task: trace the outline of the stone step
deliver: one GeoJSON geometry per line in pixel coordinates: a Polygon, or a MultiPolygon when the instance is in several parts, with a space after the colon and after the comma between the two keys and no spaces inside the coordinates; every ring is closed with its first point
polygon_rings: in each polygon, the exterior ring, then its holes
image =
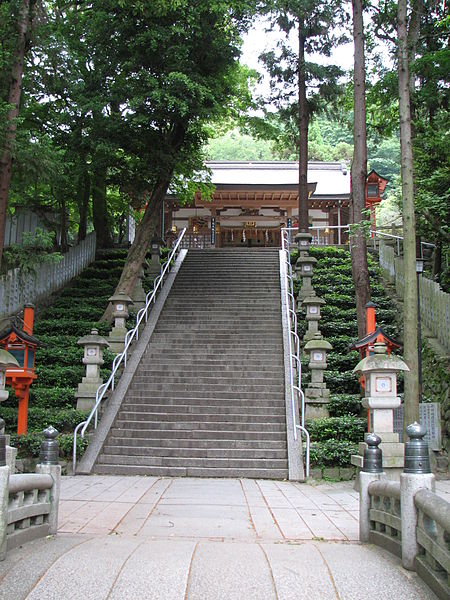
{"type": "Polygon", "coordinates": [[[238,392],[228,390],[216,391],[209,389],[205,391],[195,388],[191,389],[173,390],[154,390],[151,392],[144,387],[141,391],[131,386],[129,392],[126,397],[144,398],[169,397],[174,399],[179,398],[185,399],[193,397],[193,398],[242,400],[242,401],[255,399],[263,401],[270,400],[279,400],[284,399],[284,394],[280,388],[277,393],[264,391],[256,392],[247,390],[238,392]]]}
{"type": "Polygon", "coordinates": [[[120,413],[120,419],[116,424],[119,428],[123,424],[133,424],[134,427],[136,423],[147,425],[154,423],[170,422],[176,428],[179,423],[203,422],[212,423],[223,423],[227,424],[236,423],[246,423],[253,424],[262,423],[274,425],[280,423],[284,423],[285,419],[284,411],[268,411],[264,414],[244,413],[227,413],[213,412],[207,413],[172,411],[151,412],[147,411],[133,411],[127,410],[127,407],[123,407],[120,413]]]}
{"type": "Polygon", "coordinates": [[[272,432],[276,433],[285,431],[285,424],[277,422],[246,422],[243,419],[237,422],[223,419],[209,422],[203,420],[199,420],[196,414],[197,420],[185,420],[160,421],[154,420],[146,422],[134,420],[125,420],[121,418],[115,420],[114,427],[121,430],[146,431],[163,430],[167,432],[172,431],[216,431],[219,424],[222,431],[227,432],[272,432]]]}
{"type": "MultiPolygon", "coordinates": [[[[221,459],[229,458],[240,459],[248,461],[252,459],[271,459],[286,460],[287,456],[286,449],[271,450],[265,447],[258,449],[241,449],[219,448],[205,448],[179,447],[167,448],[156,446],[111,446],[104,447],[102,454],[105,456],[136,456],[176,458],[198,458],[221,459]]],[[[113,462],[111,459],[105,462],[113,462]]]]}
{"type": "Polygon", "coordinates": [[[138,438],[114,436],[114,445],[108,446],[111,448],[117,448],[123,446],[141,448],[151,448],[170,449],[174,448],[181,449],[189,449],[202,450],[206,449],[251,450],[265,451],[280,450],[286,452],[286,445],[285,441],[274,441],[266,439],[259,440],[233,439],[187,439],[183,437],[165,438],[152,438],[140,437],[138,438]]]}
{"type": "Polygon", "coordinates": [[[137,377],[144,377],[167,378],[172,380],[179,379],[179,382],[199,377],[206,379],[213,384],[218,378],[226,379],[228,374],[233,380],[243,382],[259,380],[265,383],[280,383],[280,370],[265,371],[257,370],[248,371],[239,370],[233,371],[233,369],[206,369],[202,366],[198,365],[181,366],[177,364],[170,365],[165,369],[161,369],[151,363],[147,365],[144,363],[137,372],[137,377]]]}
{"type": "Polygon", "coordinates": [[[257,354],[249,355],[242,354],[237,356],[235,354],[225,355],[220,359],[209,359],[207,356],[198,354],[187,357],[184,354],[175,352],[162,357],[159,353],[146,353],[142,368],[149,367],[167,370],[174,368],[178,368],[183,369],[191,367],[213,370],[226,372],[232,371],[233,367],[240,367],[244,359],[248,368],[263,373],[274,371],[280,372],[282,365],[282,361],[279,354],[272,354],[261,356],[257,354]],[[268,364],[264,361],[265,356],[271,362],[268,364]]]}
{"type": "Polygon", "coordinates": [[[222,392],[236,395],[242,393],[263,393],[266,395],[279,392],[285,388],[280,385],[270,385],[256,384],[250,385],[228,384],[215,384],[211,390],[211,384],[205,384],[200,382],[196,384],[194,380],[191,384],[183,383],[157,382],[152,379],[146,382],[133,381],[131,385],[133,390],[137,392],[141,391],[150,394],[155,391],[164,391],[173,396],[175,392],[183,392],[189,389],[193,389],[199,392],[207,392],[213,395],[222,392]]]}
{"type": "Polygon", "coordinates": [[[225,416],[230,415],[236,416],[247,415],[253,416],[258,415],[269,416],[273,414],[285,416],[285,408],[282,403],[259,406],[242,406],[241,404],[226,406],[219,404],[214,405],[188,404],[184,403],[174,404],[160,404],[152,402],[147,404],[125,401],[122,405],[121,415],[138,414],[155,416],[162,413],[179,414],[206,415],[213,414],[225,416]]]}
{"type": "Polygon", "coordinates": [[[220,407],[225,411],[229,409],[232,412],[236,412],[236,407],[244,411],[262,409],[274,407],[278,409],[282,408],[284,410],[285,403],[283,399],[275,400],[272,398],[253,400],[233,399],[189,398],[169,398],[165,396],[147,398],[141,398],[127,394],[121,406],[125,409],[133,405],[138,410],[145,410],[145,406],[152,407],[152,406],[159,407],[164,406],[168,411],[172,406],[175,411],[180,407],[193,407],[193,412],[195,407],[207,408],[208,407],[220,407]]]}
{"type": "Polygon", "coordinates": [[[139,439],[154,439],[158,438],[169,439],[177,439],[182,438],[189,439],[212,440],[228,440],[267,441],[274,442],[281,441],[286,443],[286,432],[279,429],[269,431],[263,430],[258,427],[254,429],[239,430],[235,428],[231,429],[183,429],[161,429],[163,428],[143,429],[119,428],[114,426],[111,430],[111,437],[139,439]]]}
{"type": "Polygon", "coordinates": [[[96,464],[94,471],[97,474],[136,475],[140,475],[160,477],[203,477],[208,478],[212,477],[225,478],[239,478],[272,479],[277,480],[288,479],[288,469],[247,468],[237,469],[236,467],[226,468],[183,467],[164,467],[127,465],[103,464],[96,464]]]}
{"type": "Polygon", "coordinates": [[[287,462],[285,458],[279,459],[251,459],[247,460],[238,458],[197,458],[193,457],[189,458],[147,456],[138,456],[114,455],[100,454],[98,464],[137,465],[147,466],[180,467],[225,468],[249,468],[256,469],[260,468],[269,469],[282,469],[287,467],[287,462]]]}

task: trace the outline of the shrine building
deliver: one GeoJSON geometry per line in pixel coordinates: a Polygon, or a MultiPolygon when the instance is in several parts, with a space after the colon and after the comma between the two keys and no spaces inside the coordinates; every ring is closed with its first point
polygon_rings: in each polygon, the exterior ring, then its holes
{"type": "MultiPolygon", "coordinates": [[[[163,231],[166,240],[176,237],[181,229],[187,228],[183,247],[230,247],[237,246],[280,247],[280,228],[298,226],[298,163],[293,161],[212,161],[206,163],[212,174],[211,180],[216,188],[211,199],[205,199],[198,192],[190,206],[181,206],[176,197],[168,195],[165,202],[163,231]]],[[[308,166],[309,220],[313,235],[313,243],[345,244],[349,236],[332,227],[349,224],[350,171],[345,164],[334,162],[322,162],[310,161],[308,166]]]]}

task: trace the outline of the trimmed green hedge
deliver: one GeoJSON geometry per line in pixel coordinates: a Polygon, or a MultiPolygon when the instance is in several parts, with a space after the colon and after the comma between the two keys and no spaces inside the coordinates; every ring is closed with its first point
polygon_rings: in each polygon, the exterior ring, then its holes
{"type": "Polygon", "coordinates": [[[344,440],[356,443],[363,441],[365,432],[367,429],[367,419],[351,415],[344,415],[342,416],[317,419],[307,422],[307,428],[311,437],[311,441],[318,442],[322,442],[328,440],[344,440]]]}
{"type": "MultiPolygon", "coordinates": [[[[17,457],[20,459],[25,458],[35,458],[39,456],[41,444],[44,438],[42,433],[33,432],[26,435],[17,436],[16,434],[11,434],[11,445],[17,449],[18,453],[17,457]]],[[[60,434],[57,439],[59,446],[59,455],[61,459],[70,460],[72,459],[73,444],[73,434],[60,434]]],[[[77,458],[81,458],[87,446],[87,439],[77,436],[77,458]]]]}
{"type": "MultiPolygon", "coordinates": [[[[45,428],[51,425],[60,431],[72,430],[82,421],[87,417],[85,411],[78,411],[72,408],[57,408],[50,409],[30,406],[28,412],[28,421],[27,428],[29,432],[40,432],[45,428]]],[[[15,430],[17,427],[17,409],[10,407],[0,407],[0,415],[5,421],[7,430],[15,430]]]]}
{"type": "Polygon", "coordinates": [[[361,411],[361,397],[357,394],[340,394],[338,395],[332,395],[328,404],[328,409],[330,417],[340,417],[348,415],[359,416],[361,411]]]}
{"type": "Polygon", "coordinates": [[[311,443],[310,456],[311,465],[320,467],[331,466],[336,466],[347,467],[351,466],[351,455],[358,454],[358,445],[348,441],[330,439],[319,444],[317,443],[311,443]]]}

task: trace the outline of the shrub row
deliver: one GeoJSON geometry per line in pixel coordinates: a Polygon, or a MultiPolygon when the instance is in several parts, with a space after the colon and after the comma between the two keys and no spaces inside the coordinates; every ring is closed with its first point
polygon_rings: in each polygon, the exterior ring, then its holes
{"type": "MultiPolygon", "coordinates": [[[[72,408],[52,409],[30,406],[28,413],[28,430],[31,432],[39,431],[51,425],[60,431],[72,431],[81,422],[86,418],[86,413],[82,411],[77,411],[72,408]]],[[[12,430],[17,428],[17,409],[10,407],[0,407],[0,416],[5,420],[6,428],[12,430]]]]}
{"type": "Polygon", "coordinates": [[[367,419],[353,415],[345,415],[333,417],[317,419],[307,422],[307,428],[310,434],[312,442],[321,442],[332,439],[335,440],[346,440],[356,443],[363,441],[365,432],[367,428],[367,419]]]}
{"type": "Polygon", "coordinates": [[[110,327],[108,323],[91,320],[85,320],[74,318],[69,318],[67,319],[44,319],[37,322],[34,333],[38,339],[41,334],[56,335],[63,335],[76,336],[80,337],[90,332],[92,328],[96,328],[99,332],[100,335],[107,335],[110,327]]]}
{"type": "MultiPolygon", "coordinates": [[[[11,434],[11,445],[18,449],[18,458],[34,458],[39,456],[41,444],[44,438],[42,433],[33,432],[26,435],[21,435],[11,434]]],[[[71,460],[73,449],[73,434],[60,434],[57,439],[59,446],[59,453],[60,459],[71,460]]],[[[77,436],[77,458],[81,458],[87,446],[87,439],[77,436]]]]}
{"type": "Polygon", "coordinates": [[[332,395],[328,404],[328,410],[331,417],[339,417],[347,415],[359,416],[361,411],[361,399],[359,394],[340,394],[338,395],[332,395]]]}
{"type": "Polygon", "coordinates": [[[325,466],[336,466],[347,467],[351,465],[351,455],[358,453],[358,445],[352,442],[341,440],[336,440],[332,439],[321,443],[311,443],[310,455],[311,465],[320,467],[325,466]]]}

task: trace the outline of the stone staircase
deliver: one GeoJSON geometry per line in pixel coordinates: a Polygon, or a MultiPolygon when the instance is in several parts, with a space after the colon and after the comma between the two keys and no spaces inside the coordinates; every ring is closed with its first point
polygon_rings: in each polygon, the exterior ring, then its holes
{"type": "Polygon", "coordinates": [[[223,249],[218,250],[190,250],[179,271],[147,348],[141,360],[94,467],[96,473],[174,476],[288,478],[282,332],[278,249],[223,249]]]}

